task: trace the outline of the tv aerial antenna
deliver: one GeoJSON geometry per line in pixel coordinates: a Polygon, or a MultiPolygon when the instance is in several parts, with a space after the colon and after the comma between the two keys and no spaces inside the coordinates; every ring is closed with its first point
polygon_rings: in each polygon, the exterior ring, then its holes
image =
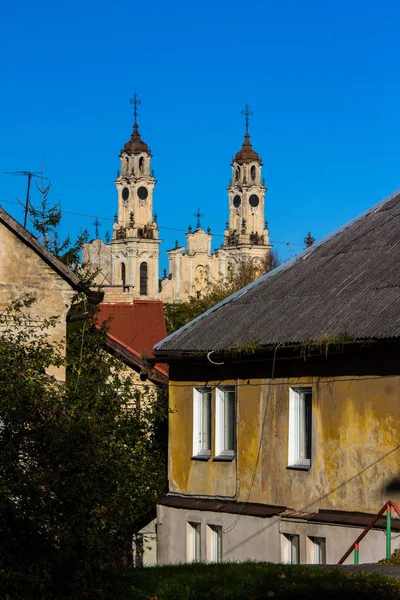
{"type": "Polygon", "coordinates": [[[27,176],[27,189],[25,206],[24,211],[24,228],[26,228],[27,222],[27,218],[29,210],[29,197],[31,181],[32,177],[44,179],[48,180],[48,178],[44,177],[41,172],[21,171],[14,172],[5,172],[5,174],[11,174],[17,176],[27,176]]]}

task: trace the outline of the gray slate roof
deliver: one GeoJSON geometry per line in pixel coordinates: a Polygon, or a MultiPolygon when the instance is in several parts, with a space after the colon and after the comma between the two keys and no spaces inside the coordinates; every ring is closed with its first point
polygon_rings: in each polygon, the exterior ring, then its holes
{"type": "Polygon", "coordinates": [[[400,190],[355,219],[294,258],[225,300],[156,345],[155,354],[235,349],[251,344],[269,345],[318,341],[346,336],[352,339],[391,339],[400,337],[400,190]]]}

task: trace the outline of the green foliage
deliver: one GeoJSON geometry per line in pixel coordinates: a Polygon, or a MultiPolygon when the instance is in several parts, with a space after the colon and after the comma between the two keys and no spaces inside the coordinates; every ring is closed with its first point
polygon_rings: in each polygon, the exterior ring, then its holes
{"type": "Polygon", "coordinates": [[[242,260],[237,266],[236,270],[231,270],[228,277],[213,281],[207,280],[205,288],[199,296],[190,296],[186,302],[166,303],[164,307],[168,335],[175,331],[211,308],[223,300],[261,276],[277,267],[280,263],[279,258],[276,252],[271,251],[261,267],[257,268],[250,260],[242,260]]]}
{"type": "Polygon", "coordinates": [[[316,237],[312,236],[311,232],[308,232],[307,236],[304,239],[304,243],[306,247],[311,247],[315,242],[315,238],[316,237]]]}
{"type": "Polygon", "coordinates": [[[33,227],[39,235],[39,239],[44,246],[48,250],[62,262],[69,267],[73,267],[79,263],[80,254],[83,244],[87,242],[89,235],[87,230],[81,231],[76,240],[72,243],[69,235],[62,241],[60,241],[57,230],[62,218],[62,212],[59,202],[50,207],[48,197],[51,187],[51,181],[46,186],[43,179],[41,179],[41,185],[37,187],[41,195],[41,199],[40,208],[36,208],[30,205],[29,212],[32,222],[33,227]]]}
{"type": "Polygon", "coordinates": [[[284,565],[267,563],[243,563],[207,564],[195,563],[189,565],[169,566],[140,569],[131,576],[131,591],[125,594],[126,600],[143,600],[147,599],[174,600],[262,600],[268,598],[305,598],[312,600],[341,598],[350,600],[378,598],[389,600],[400,599],[400,582],[374,573],[348,573],[335,568],[284,565]]]}
{"type": "Polygon", "coordinates": [[[46,332],[51,323],[33,326],[24,315],[24,302],[2,313],[0,320],[0,419],[0,589],[2,597],[17,598],[110,598],[109,572],[130,562],[132,536],[143,524],[143,519],[165,490],[165,446],[158,429],[166,416],[165,400],[146,386],[136,386],[122,363],[103,349],[106,327],[98,328],[93,320],[75,322],[69,331],[67,359],[47,341],[46,332]],[[66,368],[67,376],[66,384],[48,373],[53,368],[66,368]]]}

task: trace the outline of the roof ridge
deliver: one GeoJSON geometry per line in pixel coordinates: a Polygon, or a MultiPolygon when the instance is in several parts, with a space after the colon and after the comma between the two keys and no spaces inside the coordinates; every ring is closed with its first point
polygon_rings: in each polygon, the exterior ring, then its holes
{"type": "Polygon", "coordinates": [[[283,263],[275,269],[264,275],[226,298],[159,342],[153,346],[153,350],[156,351],[165,343],[169,341],[211,313],[217,310],[226,304],[245,294],[250,290],[259,285],[268,279],[289,268],[300,260],[308,256],[314,251],[356,223],[379,209],[400,194],[400,189],[398,189],[359,215],[338,228],[311,246],[305,249],[289,260],[283,263]]]}
{"type": "Polygon", "coordinates": [[[6,211],[0,205],[0,221],[18,237],[22,240],[47,263],[65,280],[70,284],[72,288],[80,292],[84,292],[89,297],[95,298],[97,293],[89,288],[70,268],[65,265],[39,242],[35,236],[19,223],[6,211]]]}

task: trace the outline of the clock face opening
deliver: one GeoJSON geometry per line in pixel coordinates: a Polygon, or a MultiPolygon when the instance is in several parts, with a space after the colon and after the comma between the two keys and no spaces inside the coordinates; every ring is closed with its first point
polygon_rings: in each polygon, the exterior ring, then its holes
{"type": "Polygon", "coordinates": [[[241,204],[241,197],[239,195],[235,195],[233,199],[233,205],[235,208],[239,208],[241,204]]]}
{"type": "Polygon", "coordinates": [[[129,196],[129,189],[126,187],[124,187],[122,191],[122,199],[124,200],[128,200],[129,196]]]}
{"type": "Polygon", "coordinates": [[[259,204],[259,199],[257,195],[253,194],[252,194],[249,199],[249,202],[252,207],[257,207],[259,204]]]}
{"type": "Polygon", "coordinates": [[[137,193],[139,198],[143,200],[147,198],[148,196],[148,189],[142,186],[138,189],[137,193]]]}

